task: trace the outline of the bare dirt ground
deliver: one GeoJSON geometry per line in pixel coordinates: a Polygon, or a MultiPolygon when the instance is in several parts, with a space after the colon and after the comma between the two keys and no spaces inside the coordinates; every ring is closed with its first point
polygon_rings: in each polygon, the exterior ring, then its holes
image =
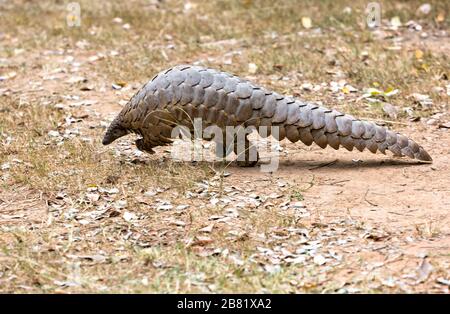
{"type": "MultiPolygon", "coordinates": [[[[147,49],[163,44],[162,57],[132,45],[142,33],[137,23],[125,14],[142,14],[127,6],[123,8],[118,5],[97,22],[83,21],[91,35],[89,39],[67,40],[75,33],[36,32],[36,36],[60,36],[55,47],[38,44],[26,47],[28,22],[19,20],[16,30],[0,31],[1,54],[0,109],[1,168],[0,220],[0,292],[305,292],[401,292],[448,293],[450,286],[450,140],[448,102],[450,86],[448,80],[450,42],[446,25],[426,25],[427,37],[404,26],[394,31],[387,26],[373,36],[381,38],[360,47],[339,34],[336,41],[345,43],[319,53],[315,60],[344,51],[332,64],[327,60],[321,73],[332,72],[324,78],[315,75],[313,64],[305,65],[303,72],[296,70],[302,65],[289,63],[293,55],[254,56],[256,48],[240,42],[245,33],[223,40],[220,33],[207,38],[207,47],[179,40],[176,31],[183,25],[167,26],[147,49]],[[219,163],[180,163],[170,160],[170,147],[161,147],[151,156],[135,151],[132,135],[106,147],[100,145],[105,127],[140,86],[156,72],[177,63],[198,62],[228,70],[282,92],[325,103],[358,116],[381,121],[421,143],[434,159],[428,164],[364,152],[327,149],[282,141],[279,170],[271,173],[219,163]],[[393,86],[401,91],[400,96],[381,100],[373,106],[362,96],[371,83],[381,89],[393,86]],[[108,42],[103,23],[112,23],[121,33],[121,45],[108,42]],[[432,95],[432,107],[414,102],[413,92],[432,95]],[[369,51],[367,69],[359,65],[361,53],[351,54],[352,49],[369,51]],[[380,109],[386,101],[397,107],[398,117],[380,109]],[[409,84],[402,73],[411,70],[417,82],[409,84]],[[255,63],[259,71],[249,71],[249,63],[255,63]],[[357,92],[349,92],[347,86],[356,86],[357,92]],[[405,64],[406,55],[413,61],[405,64]]],[[[329,39],[299,48],[304,36],[313,38],[319,33],[297,21],[300,39],[289,39],[292,32],[258,38],[262,42],[286,47],[288,52],[307,56],[312,47],[327,47],[329,39]]],[[[186,3],[196,8],[200,3],[163,2],[150,10],[178,10],[202,23],[186,3]]],[[[61,18],[61,7],[39,8],[55,19],[61,18]]],[[[448,11],[433,2],[435,20],[448,11]]],[[[238,6],[225,10],[231,20],[242,9],[238,6]]],[[[333,37],[333,27],[324,23],[321,32],[333,37]]],[[[5,6],[3,14],[19,16],[14,7],[5,6]]],[[[213,18],[216,13],[210,6],[202,13],[213,18]]],[[[364,42],[367,29],[352,40],[364,42]]],[[[260,13],[249,3],[246,12],[260,13]]],[[[412,13],[420,5],[413,2],[412,13]]],[[[335,10],[340,15],[344,5],[335,10]]]]}

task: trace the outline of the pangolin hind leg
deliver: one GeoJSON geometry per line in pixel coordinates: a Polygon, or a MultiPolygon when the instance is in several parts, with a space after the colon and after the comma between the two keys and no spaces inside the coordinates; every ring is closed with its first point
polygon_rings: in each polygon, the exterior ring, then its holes
{"type": "Polygon", "coordinates": [[[252,167],[256,165],[259,159],[259,154],[256,145],[248,139],[246,135],[242,140],[238,140],[235,136],[234,145],[234,151],[237,156],[237,165],[241,167],[252,167]]]}
{"type": "Polygon", "coordinates": [[[209,141],[213,140],[216,144],[216,148],[215,153],[218,158],[225,158],[234,151],[237,156],[237,165],[241,167],[252,167],[256,165],[259,159],[259,155],[256,147],[247,137],[248,135],[243,136],[239,136],[235,135],[231,139],[227,139],[224,135],[216,138],[210,137],[203,137],[203,139],[209,141]]]}

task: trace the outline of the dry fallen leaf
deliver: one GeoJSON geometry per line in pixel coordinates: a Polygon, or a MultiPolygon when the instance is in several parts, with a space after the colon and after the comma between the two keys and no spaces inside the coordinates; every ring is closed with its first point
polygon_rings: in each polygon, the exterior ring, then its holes
{"type": "Polygon", "coordinates": [[[303,83],[301,86],[302,89],[306,91],[312,91],[313,89],[313,85],[310,83],[303,83]]]}
{"type": "Polygon", "coordinates": [[[444,21],[445,21],[445,14],[442,12],[440,12],[436,17],[436,22],[440,23],[444,21]]]}
{"type": "Polygon", "coordinates": [[[319,254],[315,256],[314,257],[314,262],[315,264],[320,266],[321,265],[325,264],[327,260],[326,259],[325,257],[319,254]]]}
{"type": "Polygon", "coordinates": [[[214,227],[214,224],[211,224],[207,226],[198,230],[199,232],[210,233],[211,233],[214,227]]]}
{"type": "Polygon", "coordinates": [[[391,26],[393,30],[397,29],[402,26],[402,24],[399,16],[394,16],[390,21],[391,26]]]}
{"type": "Polygon", "coordinates": [[[4,75],[0,76],[0,81],[1,81],[13,78],[18,74],[15,72],[10,72],[4,75]]]}
{"type": "Polygon", "coordinates": [[[175,221],[171,221],[170,224],[173,225],[184,227],[186,224],[184,221],[178,220],[173,220],[175,221]]]}
{"type": "Polygon", "coordinates": [[[311,18],[307,17],[302,17],[301,22],[304,28],[308,29],[312,27],[312,22],[311,18]]]}
{"type": "Polygon", "coordinates": [[[48,135],[52,137],[59,137],[60,135],[60,133],[58,131],[52,130],[48,132],[48,135]]]}
{"type": "Polygon", "coordinates": [[[118,24],[122,24],[123,20],[123,19],[119,17],[115,17],[113,20],[114,23],[118,24]]]}
{"type": "Polygon", "coordinates": [[[124,220],[128,222],[132,222],[131,221],[136,219],[138,217],[135,214],[130,212],[126,211],[123,215],[124,220]]]}
{"type": "Polygon", "coordinates": [[[118,81],[112,84],[112,88],[116,90],[120,90],[121,89],[127,85],[127,83],[123,81],[118,81]]]}
{"type": "Polygon", "coordinates": [[[418,269],[418,272],[417,279],[416,283],[421,283],[425,281],[429,276],[431,273],[433,269],[432,265],[428,262],[426,258],[424,258],[421,263],[418,269]]]}
{"type": "Polygon", "coordinates": [[[248,72],[251,74],[255,74],[257,72],[258,68],[258,66],[254,63],[249,63],[248,66],[248,72]]]}
{"type": "Polygon", "coordinates": [[[443,285],[446,285],[450,287],[450,280],[446,280],[445,278],[440,277],[436,279],[437,282],[443,285]]]}
{"type": "Polygon", "coordinates": [[[397,119],[398,111],[398,109],[393,105],[389,103],[384,103],[383,107],[383,111],[392,119],[397,119]]]}
{"type": "Polygon", "coordinates": [[[71,77],[65,81],[70,84],[74,84],[82,82],[87,82],[87,79],[85,77],[79,76],[73,76],[71,77]]]}
{"type": "Polygon", "coordinates": [[[446,122],[446,123],[439,124],[439,128],[443,128],[450,129],[450,122],[446,122]]]}
{"type": "Polygon", "coordinates": [[[96,193],[87,193],[86,196],[91,202],[96,202],[100,199],[100,195],[96,193]]]}
{"type": "Polygon", "coordinates": [[[423,51],[419,49],[415,50],[415,58],[418,59],[422,59],[424,55],[423,51]]]}
{"type": "Polygon", "coordinates": [[[204,246],[209,244],[213,242],[213,241],[210,237],[204,236],[196,236],[195,240],[192,245],[204,246]]]}
{"type": "Polygon", "coordinates": [[[94,90],[95,86],[92,84],[88,84],[83,86],[79,89],[82,91],[90,91],[94,90]]]}
{"type": "Polygon", "coordinates": [[[423,4],[418,8],[417,13],[424,15],[428,15],[431,11],[432,7],[429,3],[425,3],[423,4]]]}
{"type": "Polygon", "coordinates": [[[414,93],[410,95],[409,94],[408,98],[412,98],[415,102],[426,108],[430,108],[433,104],[433,102],[429,95],[422,94],[418,93],[414,93]]]}
{"type": "Polygon", "coordinates": [[[173,207],[174,206],[169,203],[164,203],[162,204],[157,207],[157,211],[164,211],[171,210],[173,207]]]}

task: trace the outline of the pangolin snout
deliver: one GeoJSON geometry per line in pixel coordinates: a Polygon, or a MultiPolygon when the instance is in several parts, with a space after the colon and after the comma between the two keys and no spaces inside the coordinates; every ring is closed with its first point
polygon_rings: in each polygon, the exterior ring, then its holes
{"type": "Polygon", "coordinates": [[[103,138],[102,143],[103,145],[107,145],[111,143],[112,142],[108,137],[106,134],[103,138]]]}

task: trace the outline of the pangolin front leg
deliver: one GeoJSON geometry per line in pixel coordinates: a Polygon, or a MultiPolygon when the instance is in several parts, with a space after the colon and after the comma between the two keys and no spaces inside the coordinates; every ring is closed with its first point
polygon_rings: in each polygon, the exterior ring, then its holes
{"type": "MultiPolygon", "coordinates": [[[[135,142],[139,148],[152,152],[155,146],[170,144],[170,132],[175,124],[190,127],[194,118],[200,118],[206,126],[215,125],[224,130],[228,126],[251,126],[256,128],[261,136],[269,135],[271,126],[277,126],[279,130],[275,136],[279,140],[286,138],[292,142],[302,141],[306,146],[314,143],[323,148],[330,146],[337,150],[341,146],[351,151],[355,147],[361,151],[367,148],[372,153],[390,151],[396,156],[406,156],[423,161],[429,162],[433,160],[422,146],[405,136],[387,129],[373,122],[360,120],[352,116],[319,105],[315,103],[284,96],[255,85],[228,73],[198,66],[181,65],[161,72],[141,88],[130,100],[107,129],[102,143],[106,145],[131,132],[141,135],[144,140],[135,142]],[[260,127],[269,127],[269,133],[262,132],[260,127]]],[[[253,147],[247,139],[242,143],[243,149],[235,148],[236,154],[244,157],[242,165],[253,165],[257,163],[251,159],[253,147]]]]}
{"type": "Polygon", "coordinates": [[[150,143],[143,138],[138,138],[135,142],[137,148],[141,151],[142,151],[146,152],[150,154],[154,154],[155,152],[153,149],[155,146],[150,143]]]}

